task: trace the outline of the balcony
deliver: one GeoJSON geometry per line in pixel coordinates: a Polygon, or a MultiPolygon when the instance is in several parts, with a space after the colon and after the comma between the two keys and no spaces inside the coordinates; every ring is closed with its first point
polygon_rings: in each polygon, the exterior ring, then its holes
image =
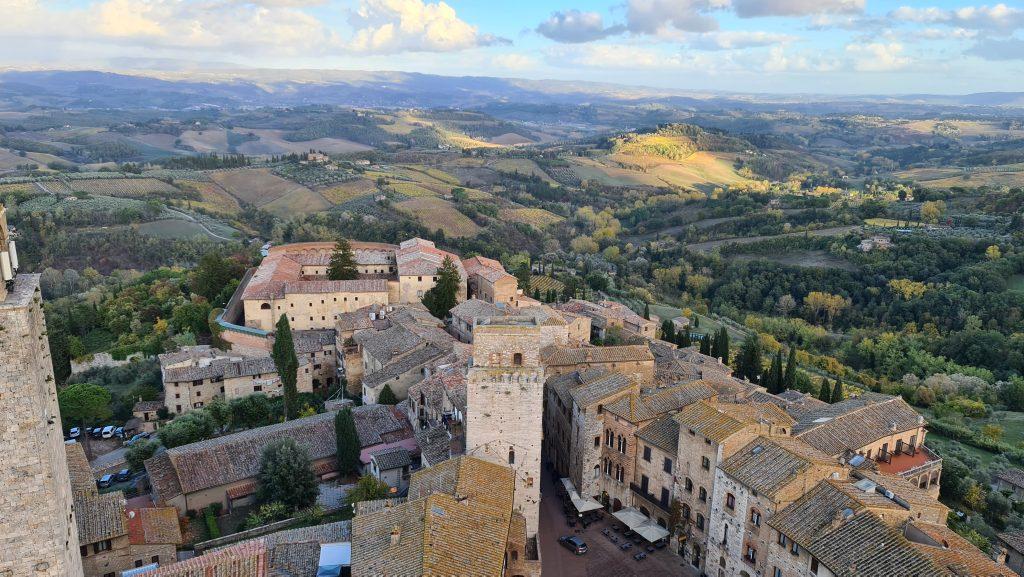
{"type": "Polygon", "coordinates": [[[942,459],[922,444],[919,448],[905,447],[894,453],[881,453],[876,457],[876,462],[880,471],[887,474],[897,475],[906,478],[912,477],[928,471],[940,468],[942,459]]]}

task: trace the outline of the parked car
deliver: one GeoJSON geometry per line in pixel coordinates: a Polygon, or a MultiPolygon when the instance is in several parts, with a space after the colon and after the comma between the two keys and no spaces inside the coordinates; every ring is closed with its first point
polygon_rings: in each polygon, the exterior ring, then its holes
{"type": "Polygon", "coordinates": [[[115,426],[109,425],[102,429],[101,434],[102,438],[107,439],[111,438],[114,434],[115,426]]]}
{"type": "Polygon", "coordinates": [[[112,484],[114,479],[114,475],[110,474],[106,474],[97,482],[98,488],[109,488],[112,484]]]}
{"type": "Polygon", "coordinates": [[[124,435],[124,428],[122,427],[118,427],[116,428],[115,428],[113,433],[113,435],[123,439],[124,435]]]}
{"type": "Polygon", "coordinates": [[[564,536],[559,538],[559,542],[565,547],[571,551],[576,555],[584,555],[589,550],[586,544],[579,536],[564,536]]]}
{"type": "Polygon", "coordinates": [[[124,443],[127,446],[131,446],[147,438],[148,435],[145,433],[140,433],[133,436],[124,443]]]}
{"type": "Polygon", "coordinates": [[[125,469],[120,470],[117,474],[115,478],[117,482],[121,482],[126,481],[130,479],[132,475],[130,469],[125,468],[125,469]]]}
{"type": "Polygon", "coordinates": [[[72,439],[76,439],[80,437],[81,433],[81,429],[78,427],[72,427],[69,432],[68,438],[72,439]]]}
{"type": "Polygon", "coordinates": [[[88,431],[88,433],[91,437],[95,438],[99,438],[102,434],[103,427],[101,426],[96,426],[98,427],[94,427],[88,431]]]}

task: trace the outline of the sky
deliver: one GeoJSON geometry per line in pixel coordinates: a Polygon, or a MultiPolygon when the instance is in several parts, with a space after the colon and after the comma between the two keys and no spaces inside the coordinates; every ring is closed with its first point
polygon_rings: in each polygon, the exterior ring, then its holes
{"type": "Polygon", "coordinates": [[[467,75],[605,82],[676,89],[771,93],[903,94],[911,93],[956,94],[992,91],[1024,91],[1024,0],[986,4],[960,0],[429,0],[0,0],[0,67],[79,69],[186,69],[243,68],[390,70],[461,76],[467,75]]]}

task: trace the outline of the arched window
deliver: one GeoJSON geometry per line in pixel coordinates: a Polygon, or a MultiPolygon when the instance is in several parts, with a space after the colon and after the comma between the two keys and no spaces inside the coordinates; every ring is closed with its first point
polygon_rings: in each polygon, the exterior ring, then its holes
{"type": "Polygon", "coordinates": [[[508,456],[508,463],[510,464],[514,464],[515,462],[515,455],[514,448],[510,447],[509,449],[508,456]]]}
{"type": "Polygon", "coordinates": [[[691,510],[688,504],[683,504],[681,516],[683,521],[689,521],[691,513],[691,510]]]}
{"type": "Polygon", "coordinates": [[[261,310],[269,310],[271,309],[271,305],[268,303],[262,303],[260,307],[261,310]]]}
{"type": "Polygon", "coordinates": [[[733,494],[731,493],[727,493],[725,502],[726,506],[730,509],[735,509],[735,498],[733,494]]]}
{"type": "Polygon", "coordinates": [[[513,354],[513,365],[516,366],[522,366],[523,362],[523,354],[518,352],[513,354]]]}
{"type": "Polygon", "coordinates": [[[684,486],[686,491],[692,493],[693,489],[693,483],[691,479],[687,477],[686,479],[685,477],[685,482],[684,486]]]}
{"type": "Polygon", "coordinates": [[[707,492],[705,488],[701,487],[699,490],[699,498],[702,502],[707,500],[707,492]]]}

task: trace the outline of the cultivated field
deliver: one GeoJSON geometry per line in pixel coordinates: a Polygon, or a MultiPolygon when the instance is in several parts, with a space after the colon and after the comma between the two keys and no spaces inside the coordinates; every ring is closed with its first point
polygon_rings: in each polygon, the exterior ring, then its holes
{"type": "Polygon", "coordinates": [[[514,209],[505,209],[500,212],[501,217],[506,220],[528,224],[538,228],[544,228],[558,223],[564,220],[563,217],[540,208],[518,208],[514,209]]]}
{"type": "Polygon", "coordinates": [[[186,131],[181,134],[180,139],[182,144],[190,147],[197,152],[204,153],[225,152],[228,150],[227,131],[221,128],[217,128],[201,131],[186,131]]]}
{"type": "Polygon", "coordinates": [[[251,129],[239,127],[234,131],[243,134],[253,133],[260,138],[257,140],[244,142],[235,148],[240,153],[250,155],[276,155],[307,152],[312,149],[331,154],[341,154],[373,150],[373,147],[340,138],[322,138],[314,140],[297,142],[289,141],[282,138],[288,131],[269,129],[251,129]]]}
{"type": "Polygon", "coordinates": [[[808,235],[809,236],[837,236],[846,234],[859,228],[857,225],[844,226],[820,229],[819,230],[795,232],[771,236],[757,236],[723,239],[686,245],[686,248],[693,251],[704,253],[708,253],[712,251],[716,248],[731,244],[747,244],[780,237],[808,235]]]}
{"type": "Polygon", "coordinates": [[[189,200],[189,206],[194,207],[199,207],[209,211],[225,214],[235,214],[240,208],[238,201],[214,182],[192,181],[176,181],[178,185],[183,189],[191,189],[197,191],[202,197],[201,201],[189,200]]]}
{"type": "Polygon", "coordinates": [[[296,190],[305,189],[303,186],[272,174],[268,169],[246,169],[220,172],[212,174],[212,179],[226,191],[240,201],[260,206],[282,197],[296,190]]]}
{"type": "Polygon", "coordinates": [[[924,169],[913,169],[894,173],[895,178],[910,179],[927,188],[973,187],[988,186],[1000,186],[1017,187],[1024,186],[1024,164],[1015,164],[993,167],[985,167],[984,169],[966,173],[957,168],[939,169],[932,168],[924,169]]]}
{"type": "Polygon", "coordinates": [[[330,202],[334,204],[340,204],[358,198],[373,194],[377,192],[377,188],[374,181],[367,179],[358,179],[320,190],[319,193],[330,202]]]}
{"type": "Polygon", "coordinates": [[[528,159],[514,158],[503,158],[488,162],[486,166],[497,171],[510,172],[515,172],[537,176],[552,184],[558,184],[532,160],[528,159]]]}
{"type": "Polygon", "coordinates": [[[89,194],[125,197],[129,198],[156,195],[178,195],[180,191],[166,182],[152,178],[128,178],[124,179],[106,178],[71,180],[69,184],[73,192],[83,192],[89,194]]]}
{"type": "Polygon", "coordinates": [[[432,229],[439,228],[444,231],[447,236],[456,237],[466,237],[476,235],[480,229],[471,219],[460,212],[449,202],[436,197],[418,197],[398,203],[394,206],[400,210],[415,216],[426,226],[432,229]]]}

